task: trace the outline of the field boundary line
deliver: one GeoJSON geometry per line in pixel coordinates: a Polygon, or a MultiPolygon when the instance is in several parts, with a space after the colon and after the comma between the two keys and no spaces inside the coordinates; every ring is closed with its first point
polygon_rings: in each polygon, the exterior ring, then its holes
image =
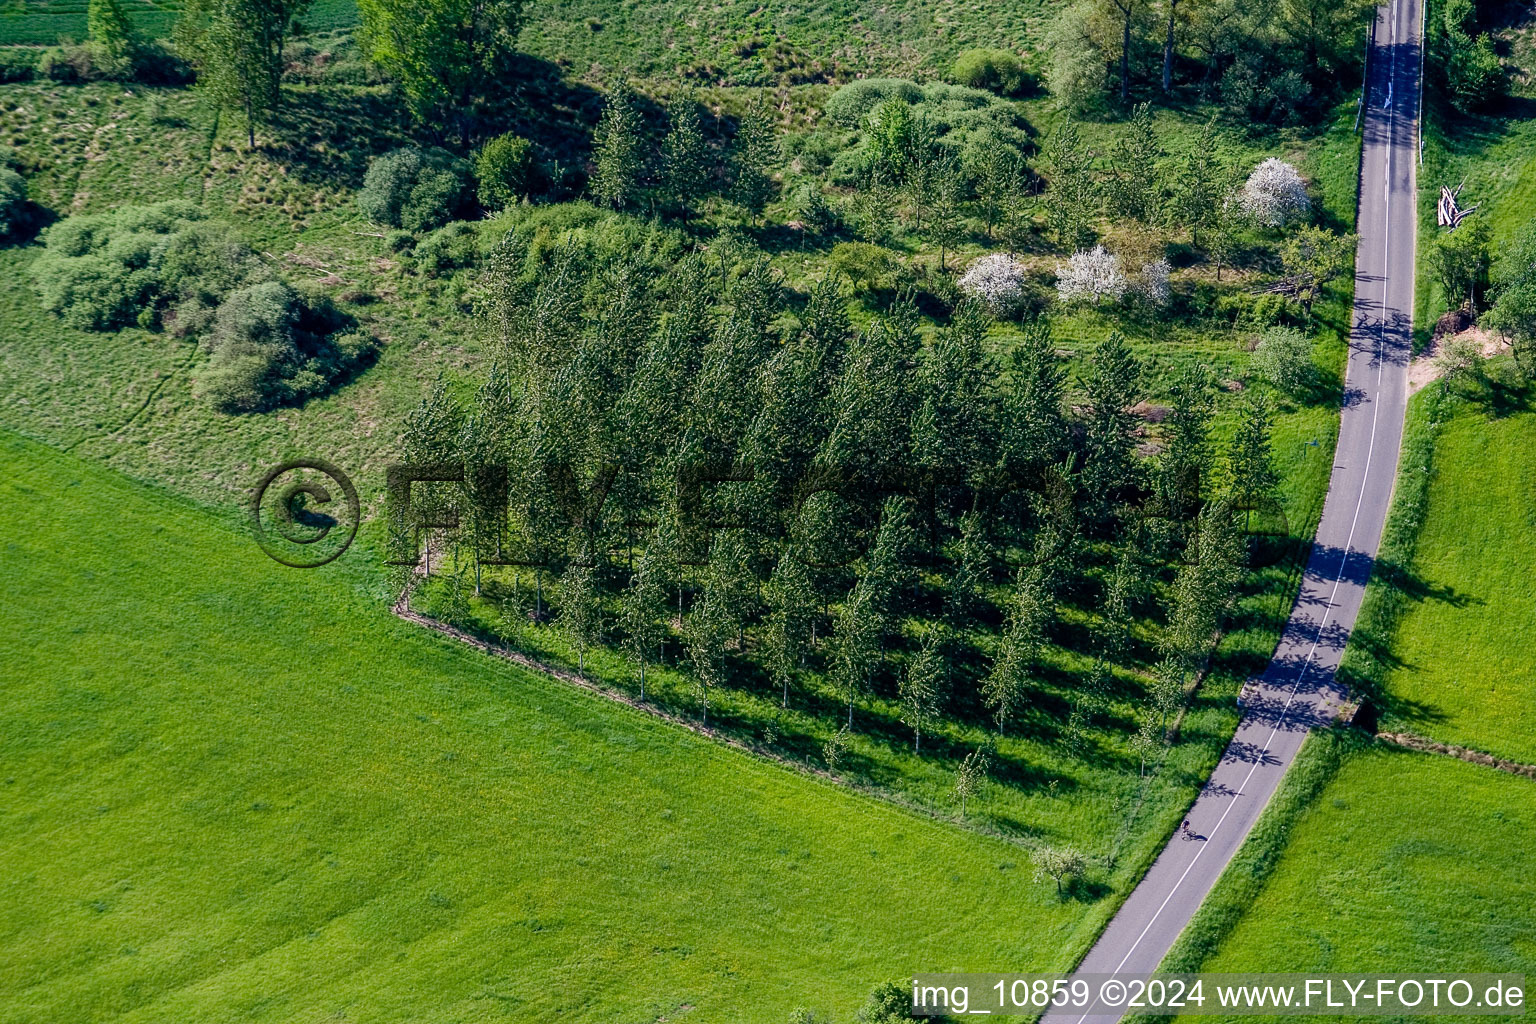
{"type": "Polygon", "coordinates": [[[1536,780],[1536,765],[1506,760],[1476,749],[1454,744],[1443,743],[1410,732],[1377,732],[1377,738],[1399,747],[1419,752],[1450,757],[1470,763],[1493,768],[1501,771],[1536,780]]]}

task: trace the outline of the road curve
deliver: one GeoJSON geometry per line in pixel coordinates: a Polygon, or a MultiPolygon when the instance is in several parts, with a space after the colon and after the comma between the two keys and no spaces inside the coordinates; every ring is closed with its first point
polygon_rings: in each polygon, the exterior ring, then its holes
{"type": "MultiPolygon", "coordinates": [[[[1267,670],[1246,691],[1243,716],[1234,736],[1188,816],[1192,839],[1175,834],[1076,970],[1080,974],[1153,973],[1253,827],[1312,726],[1330,720],[1344,695],[1334,676],[1361,604],[1393,492],[1406,402],[1415,265],[1417,144],[1422,0],[1393,0],[1378,10],[1368,64],[1358,212],[1354,307],[1339,437],[1327,497],[1296,603],[1267,670]]],[[[1120,1011],[1097,1005],[1088,1010],[1046,1014],[1045,1024],[1071,1024],[1118,1019],[1120,1011]]]]}

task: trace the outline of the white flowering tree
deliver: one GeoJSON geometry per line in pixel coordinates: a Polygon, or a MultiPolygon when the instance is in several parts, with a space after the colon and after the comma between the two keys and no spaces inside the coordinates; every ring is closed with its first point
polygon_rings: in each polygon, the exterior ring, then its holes
{"type": "Polygon", "coordinates": [[[964,293],[985,303],[995,316],[1007,317],[1016,311],[1024,300],[1027,270],[1021,262],[1004,253],[993,253],[977,259],[959,280],[958,285],[964,293]]]}
{"type": "Polygon", "coordinates": [[[1165,306],[1171,301],[1171,287],[1170,283],[1171,267],[1166,259],[1158,259],[1143,265],[1139,273],[1130,283],[1130,288],[1140,300],[1151,306],[1160,308],[1165,306]]]}
{"type": "Polygon", "coordinates": [[[1267,227],[1279,227],[1292,220],[1304,218],[1309,214],[1311,206],[1305,183],[1294,166],[1277,158],[1271,157],[1259,164],[1249,176],[1239,192],[1238,201],[1244,213],[1258,223],[1267,227]]]}
{"type": "Polygon", "coordinates": [[[1064,303],[1092,302],[1095,306],[1106,300],[1117,302],[1123,298],[1130,287],[1130,283],[1122,269],[1120,258],[1100,245],[1091,250],[1080,250],[1072,254],[1065,265],[1058,265],[1057,272],[1058,276],[1057,289],[1059,299],[1064,303]]]}

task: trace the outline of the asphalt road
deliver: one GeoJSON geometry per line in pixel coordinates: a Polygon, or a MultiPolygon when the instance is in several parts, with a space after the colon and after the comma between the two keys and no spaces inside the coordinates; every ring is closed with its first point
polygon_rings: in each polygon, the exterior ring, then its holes
{"type": "MultiPolygon", "coordinates": [[[[1360,606],[1392,496],[1404,417],[1411,338],[1416,220],[1415,203],[1420,62],[1420,0],[1396,0],[1379,10],[1369,57],[1357,231],[1355,303],[1339,439],[1327,497],[1296,604],[1267,670],[1248,686],[1240,726],[1188,816],[1192,838],[1176,833],[1077,969],[1078,974],[1152,973],[1157,967],[1252,828],[1312,726],[1331,720],[1344,695],[1334,676],[1360,606]]],[[[1100,1005],[1042,1018],[1048,1024],[1117,1020],[1122,1012],[1100,1005]]]]}

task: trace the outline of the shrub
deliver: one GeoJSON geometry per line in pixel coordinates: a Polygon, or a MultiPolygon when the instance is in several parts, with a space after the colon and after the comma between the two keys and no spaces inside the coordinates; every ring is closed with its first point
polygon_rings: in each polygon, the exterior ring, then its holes
{"type": "Polygon", "coordinates": [[[429,169],[424,171],[412,189],[400,211],[401,227],[413,231],[431,230],[454,219],[465,211],[469,195],[467,176],[454,169],[429,169]]]}
{"type": "Polygon", "coordinates": [[[1459,110],[1466,112],[1474,111],[1490,103],[1504,92],[1506,83],[1501,62],[1488,34],[1482,34],[1473,39],[1455,38],[1450,56],[1445,63],[1447,82],[1453,105],[1459,110]]]}
{"type": "Polygon", "coordinates": [[[1020,96],[1033,89],[1034,80],[1016,55],[1005,50],[981,48],[963,51],[956,59],[951,69],[950,80],[960,85],[978,89],[983,89],[1006,96],[1020,96]]]}
{"type": "Polygon", "coordinates": [[[1259,123],[1294,123],[1306,117],[1317,93],[1296,68],[1287,65],[1285,58],[1273,53],[1246,49],[1238,51],[1221,80],[1221,99],[1232,117],[1259,123]]]}
{"type": "Polygon", "coordinates": [[[1277,158],[1271,157],[1259,164],[1249,176],[1239,193],[1238,200],[1244,213],[1261,225],[1268,227],[1279,227],[1293,220],[1304,218],[1310,213],[1311,206],[1305,183],[1294,166],[1277,158]]]}
{"type": "Polygon", "coordinates": [[[1147,305],[1156,308],[1165,307],[1170,301],[1172,295],[1170,281],[1171,267],[1166,259],[1157,259],[1144,264],[1139,273],[1130,282],[1130,291],[1140,300],[1147,305]]]}
{"type": "Polygon", "coordinates": [[[233,291],[219,307],[203,344],[212,356],[195,383],[198,394],[226,413],[264,411],[288,402],[301,401],[320,393],[373,358],[377,346],[369,336],[347,328],[350,322],[326,299],[317,295],[302,295],[283,282],[269,281],[233,291]]]}
{"type": "Polygon", "coordinates": [[[837,209],[830,204],[817,185],[809,183],[796,192],[794,203],[795,215],[809,232],[816,235],[828,235],[839,231],[842,226],[841,217],[837,209]]]}
{"type": "Polygon", "coordinates": [[[457,221],[449,224],[430,234],[417,245],[413,254],[418,271],[428,277],[436,278],[473,265],[478,261],[480,239],[477,225],[472,222],[457,221]]]}
{"type": "Polygon", "coordinates": [[[1254,366],[1262,377],[1282,392],[1294,398],[1304,397],[1312,387],[1316,373],[1312,358],[1312,345],[1307,336],[1297,329],[1277,326],[1269,329],[1261,336],[1255,350],[1254,366]]]}
{"type": "Polygon", "coordinates": [[[535,170],[531,141],[508,132],[487,142],[477,156],[475,168],[480,204],[488,209],[501,209],[516,202],[533,190],[535,170]]]}
{"type": "Polygon", "coordinates": [[[832,270],[846,276],[856,288],[871,291],[882,291],[895,287],[899,280],[905,276],[905,269],[898,255],[889,249],[863,242],[843,242],[835,245],[829,258],[832,270]]]}
{"type": "Polygon", "coordinates": [[[464,161],[441,149],[402,148],[386,153],[371,162],[357,197],[358,206],[366,216],[379,223],[415,231],[435,229],[462,214],[468,198],[468,167],[464,161]]]}
{"type": "Polygon", "coordinates": [[[913,1019],[911,994],[902,984],[888,980],[875,988],[857,1014],[857,1024],[902,1024],[913,1019]]]}
{"type": "Polygon", "coordinates": [[[1293,303],[1286,296],[1271,292],[1255,294],[1245,291],[1222,294],[1215,299],[1213,311],[1237,329],[1261,331],[1275,325],[1284,317],[1293,312],[1293,303]]]}
{"type": "Polygon", "coordinates": [[[38,62],[36,52],[31,48],[3,47],[0,51],[0,83],[30,81],[34,76],[38,62]]]}
{"type": "Polygon", "coordinates": [[[482,252],[489,252],[504,242],[512,251],[524,253],[522,280],[531,281],[540,276],[563,249],[574,248],[599,261],[627,259],[655,267],[671,267],[694,247],[690,239],[681,232],[598,208],[583,200],[545,205],[518,205],[479,225],[482,252]]]}
{"type": "Polygon", "coordinates": [[[886,100],[897,99],[910,104],[922,100],[923,91],[916,83],[902,79],[886,79],[874,78],[854,81],[838,89],[828,100],[825,109],[826,116],[834,122],[848,128],[859,127],[869,113],[886,100]]]}
{"type": "Polygon", "coordinates": [[[1028,274],[1022,263],[1004,253],[992,253],[977,259],[959,280],[959,287],[964,293],[985,303],[996,316],[1005,317],[1015,313],[1025,299],[1028,274]]]}
{"type": "Polygon", "coordinates": [[[1100,245],[1091,250],[1081,250],[1072,254],[1065,266],[1058,266],[1057,290],[1059,299],[1066,303],[1089,301],[1096,305],[1107,299],[1112,302],[1119,302],[1131,286],[1122,270],[1120,258],[1100,245]]]}
{"type": "Polygon", "coordinates": [[[224,226],[202,221],[202,213],[188,202],[170,201],[146,207],[125,207],[104,214],[73,216],[50,227],[43,236],[45,251],[33,264],[33,274],[46,309],[79,330],[112,330],[133,324],[152,328],[172,305],[216,304],[230,289],[270,276],[254,254],[224,226]]]}
{"type": "Polygon", "coordinates": [[[315,395],[371,360],[375,347],[371,338],[351,331],[353,323],[321,295],[298,292],[279,280],[224,226],[202,220],[196,206],[175,200],[146,207],[124,207],[110,213],[69,217],[44,232],[44,251],[32,265],[45,308],[78,329],[111,330],[134,324],[148,329],[164,323],[177,336],[196,335],[212,358],[197,378],[198,391],[226,412],[255,411],[315,395]]]}
{"type": "Polygon", "coordinates": [[[17,172],[6,166],[0,166],[0,239],[7,238],[24,231],[31,222],[29,211],[26,182],[17,172]]]}

